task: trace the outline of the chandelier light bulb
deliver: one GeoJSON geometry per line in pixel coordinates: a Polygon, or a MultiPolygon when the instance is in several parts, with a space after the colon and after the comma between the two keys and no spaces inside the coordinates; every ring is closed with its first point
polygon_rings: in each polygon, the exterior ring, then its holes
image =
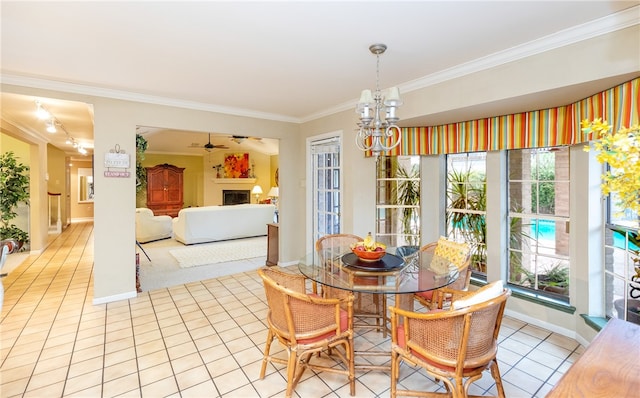
{"type": "Polygon", "coordinates": [[[398,87],[392,87],[383,94],[379,87],[379,56],[384,53],[387,47],[383,44],[373,44],[369,48],[372,54],[376,55],[376,88],[374,93],[369,88],[362,91],[356,110],[359,115],[358,130],[356,137],[356,146],[363,151],[371,151],[377,160],[380,153],[391,150],[400,144],[401,138],[401,130],[396,124],[399,120],[396,114],[397,108],[403,104],[398,87]]]}

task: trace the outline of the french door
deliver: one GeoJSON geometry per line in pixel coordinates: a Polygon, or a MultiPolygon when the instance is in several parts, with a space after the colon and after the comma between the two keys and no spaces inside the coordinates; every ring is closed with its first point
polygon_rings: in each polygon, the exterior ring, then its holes
{"type": "Polygon", "coordinates": [[[341,216],[342,202],[342,194],[341,190],[342,184],[341,159],[341,142],[339,136],[310,141],[310,156],[311,160],[310,175],[311,186],[310,193],[312,197],[312,207],[311,221],[313,234],[312,239],[313,244],[320,237],[330,234],[340,233],[342,224],[341,216]]]}

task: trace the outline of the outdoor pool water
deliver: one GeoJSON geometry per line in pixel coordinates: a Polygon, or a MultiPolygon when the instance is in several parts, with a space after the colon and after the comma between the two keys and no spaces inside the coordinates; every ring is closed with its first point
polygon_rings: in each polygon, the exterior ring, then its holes
{"type": "MultiPolygon", "coordinates": [[[[548,220],[531,220],[530,235],[532,237],[536,237],[536,226],[538,227],[538,231],[537,238],[543,240],[551,240],[555,239],[555,222],[548,220]]],[[[625,239],[624,235],[618,232],[613,232],[614,243],[614,247],[622,249],[626,248],[625,247],[625,239]]],[[[629,248],[633,250],[638,250],[638,246],[630,242],[629,243],[629,248]]]]}

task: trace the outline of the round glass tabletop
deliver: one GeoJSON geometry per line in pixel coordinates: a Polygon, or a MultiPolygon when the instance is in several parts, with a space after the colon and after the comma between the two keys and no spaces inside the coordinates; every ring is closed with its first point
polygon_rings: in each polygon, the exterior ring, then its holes
{"type": "Polygon", "coordinates": [[[362,261],[350,251],[346,253],[318,252],[309,253],[300,260],[298,267],[301,273],[310,279],[321,284],[349,291],[385,294],[396,294],[415,293],[437,289],[449,285],[459,277],[458,268],[442,257],[436,256],[431,252],[418,252],[406,257],[402,257],[389,253],[389,248],[386,255],[380,261],[362,261]]]}

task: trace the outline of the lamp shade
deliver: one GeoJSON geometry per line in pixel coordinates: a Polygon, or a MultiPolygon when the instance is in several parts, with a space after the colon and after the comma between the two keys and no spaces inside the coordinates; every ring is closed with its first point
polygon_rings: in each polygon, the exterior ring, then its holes
{"type": "Polygon", "coordinates": [[[276,197],[276,199],[279,195],[279,188],[277,187],[271,187],[271,188],[267,195],[269,197],[276,197]]]}
{"type": "Polygon", "coordinates": [[[255,185],[252,190],[251,193],[255,195],[259,195],[263,193],[263,192],[260,185],[255,185]]]}

